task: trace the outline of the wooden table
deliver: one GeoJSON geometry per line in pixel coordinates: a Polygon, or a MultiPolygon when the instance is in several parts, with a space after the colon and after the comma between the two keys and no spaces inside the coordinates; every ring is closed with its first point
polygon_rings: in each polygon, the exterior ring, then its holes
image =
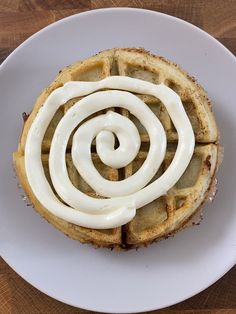
{"type": "MultiPolygon", "coordinates": [[[[179,17],[196,25],[205,30],[216,38],[235,54],[236,52],[236,0],[230,0],[223,1],[219,0],[198,0],[194,1],[188,0],[170,0],[166,1],[144,0],[70,0],[0,0],[0,62],[4,60],[10,53],[11,51],[32,34],[47,25],[57,20],[70,15],[87,10],[108,7],[125,6],[145,8],[162,12],[179,17]]],[[[40,292],[22,279],[0,258],[0,314],[21,314],[42,313],[46,314],[71,313],[89,313],[88,311],[82,310],[66,305],[47,296],[40,292]]],[[[169,314],[179,313],[188,314],[236,314],[236,266],[222,278],[212,286],[196,296],[175,306],[151,313],[169,314]]]]}

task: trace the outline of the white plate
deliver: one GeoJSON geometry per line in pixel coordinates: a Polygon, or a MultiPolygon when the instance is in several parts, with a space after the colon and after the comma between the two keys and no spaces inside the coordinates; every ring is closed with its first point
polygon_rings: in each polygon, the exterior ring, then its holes
{"type": "Polygon", "coordinates": [[[1,146],[0,227],[0,254],[14,270],[35,287],[54,298],[75,306],[92,310],[107,312],[137,312],[162,308],[179,302],[201,291],[216,281],[236,263],[236,233],[235,188],[236,184],[235,149],[236,124],[235,93],[236,62],[234,56],[217,41],[196,27],[181,20],[162,14],[144,10],[120,8],[92,11],[72,16],[53,24],[34,35],[14,51],[1,66],[0,75],[1,114],[0,121],[1,146]],[[141,47],[175,61],[195,77],[206,89],[214,103],[214,108],[222,135],[222,142],[225,148],[225,158],[219,173],[219,192],[214,203],[207,206],[202,224],[198,227],[188,229],[178,234],[173,238],[140,250],[120,253],[103,249],[96,250],[91,247],[69,239],[42,219],[29,207],[22,202],[12,170],[11,154],[15,150],[22,123],[21,113],[25,111],[29,112],[38,94],[55,76],[59,69],[78,60],[92,55],[104,49],[114,47],[141,47]]]}

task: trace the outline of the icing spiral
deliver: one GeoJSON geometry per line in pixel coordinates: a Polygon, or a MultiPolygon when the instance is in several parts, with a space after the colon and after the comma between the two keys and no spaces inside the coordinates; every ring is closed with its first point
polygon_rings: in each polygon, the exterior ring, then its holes
{"type": "Polygon", "coordinates": [[[118,227],[130,221],[135,215],[137,209],[151,202],[162,195],[166,194],[169,189],[175,185],[186,169],[192,157],[195,141],[193,130],[180,98],[173,90],[163,84],[156,85],[142,80],[121,76],[110,76],[100,81],[94,82],[85,82],[71,81],[53,91],[48,97],[38,112],[28,131],[25,148],[25,167],[28,181],[34,194],[43,206],[58,217],[83,227],[102,229],[118,227]],[[118,107],[127,109],[140,121],[147,131],[150,139],[150,146],[147,157],[140,169],[131,176],[121,181],[110,181],[101,176],[93,164],[91,156],[91,143],[96,137],[96,147],[98,155],[104,164],[116,169],[124,167],[134,160],[140,148],[140,137],[136,126],[126,117],[112,111],[90,119],[80,126],[74,134],[71,152],[74,165],[82,178],[101,196],[107,197],[103,199],[93,198],[76,189],[69,178],[67,170],[65,156],[67,144],[72,131],[87,118],[98,111],[111,107],[118,107]],[[148,185],[160,166],[165,156],[166,150],[166,135],[163,127],[159,120],[146,104],[131,92],[152,95],[160,99],[165,106],[178,132],[178,146],[173,160],[165,172],[156,180],[148,185]],[[73,97],[85,96],[70,108],[57,125],[52,141],[49,156],[49,169],[52,182],[57,193],[66,204],[62,203],[55,195],[46,178],[41,159],[41,147],[44,135],[49,124],[58,108],[73,97]],[[115,138],[114,134],[118,137],[119,147],[114,149],[115,138]],[[111,89],[107,91],[97,91],[102,89],[111,89]]]}

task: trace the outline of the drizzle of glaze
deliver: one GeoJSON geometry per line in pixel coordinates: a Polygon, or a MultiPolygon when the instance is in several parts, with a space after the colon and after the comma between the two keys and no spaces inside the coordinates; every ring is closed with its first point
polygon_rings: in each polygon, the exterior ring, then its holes
{"type": "Polygon", "coordinates": [[[162,195],[166,194],[169,189],[175,185],[186,169],[192,157],[195,141],[193,130],[180,98],[173,90],[163,84],[158,85],[141,80],[122,76],[110,76],[100,81],[94,82],[83,82],[71,81],[53,91],[48,97],[38,112],[28,132],[25,147],[25,166],[28,181],[35,195],[42,205],[55,215],[69,222],[88,228],[105,229],[117,227],[127,223],[134,218],[137,209],[151,202],[162,195]],[[69,179],[65,159],[65,154],[68,141],[73,130],[86,118],[99,111],[112,107],[119,107],[128,109],[144,126],[149,134],[150,142],[150,148],[146,160],[137,172],[132,176],[120,181],[109,181],[102,177],[93,165],[90,150],[92,141],[96,137],[97,152],[103,163],[116,169],[123,167],[132,162],[140,149],[140,137],[135,125],[126,117],[111,111],[91,119],[80,126],[73,136],[72,151],[73,162],[80,175],[99,195],[108,197],[104,199],[95,199],[76,189],[69,179]],[[178,146],[173,160],[165,172],[156,180],[148,185],[160,166],[164,158],[166,150],[166,135],[164,129],[159,120],[146,104],[131,92],[152,95],[160,99],[166,108],[178,133],[178,146]],[[67,205],[59,201],[46,179],[41,159],[41,144],[47,128],[57,109],[73,97],[86,96],[80,100],[68,110],[57,126],[52,140],[49,157],[49,169],[53,185],[57,193],[67,205]],[[120,145],[116,150],[114,147],[114,133],[117,137],[120,145]],[[102,89],[112,89],[107,91],[98,91],[102,89]]]}

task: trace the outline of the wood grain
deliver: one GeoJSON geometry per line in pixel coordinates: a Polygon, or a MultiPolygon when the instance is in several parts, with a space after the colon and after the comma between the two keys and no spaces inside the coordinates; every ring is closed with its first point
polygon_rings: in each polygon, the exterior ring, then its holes
{"type": "MultiPolygon", "coordinates": [[[[232,53],[236,54],[236,0],[230,0],[223,1],[219,0],[171,0],[167,1],[161,0],[158,1],[152,0],[54,0],[0,0],[0,63],[21,43],[32,34],[49,24],[64,17],[87,10],[108,7],[135,7],[155,10],[169,14],[183,19],[192,23],[205,30],[215,37],[227,47],[232,53]]],[[[0,260],[0,314],[59,314],[90,313],[92,312],[68,306],[45,295],[20,278],[1,258],[0,260]]],[[[216,283],[201,293],[191,298],[172,307],[150,313],[167,314],[236,314],[236,267],[235,267],[216,283]]]]}

